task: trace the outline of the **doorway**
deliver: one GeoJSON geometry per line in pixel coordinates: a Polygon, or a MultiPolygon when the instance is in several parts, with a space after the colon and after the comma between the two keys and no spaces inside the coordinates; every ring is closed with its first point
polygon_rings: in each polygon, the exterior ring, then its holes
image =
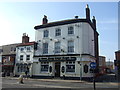
{"type": "Polygon", "coordinates": [[[60,62],[55,62],[55,77],[60,77],[60,62]]]}

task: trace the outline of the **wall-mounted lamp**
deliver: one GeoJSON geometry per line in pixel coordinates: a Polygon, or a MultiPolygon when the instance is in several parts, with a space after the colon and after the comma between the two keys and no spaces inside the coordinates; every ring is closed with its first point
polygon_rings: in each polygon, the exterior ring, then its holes
{"type": "Polygon", "coordinates": [[[76,37],[79,38],[79,36],[76,37]]]}
{"type": "Polygon", "coordinates": [[[62,38],[65,39],[65,37],[62,38]]]}
{"type": "Polygon", "coordinates": [[[51,42],[53,39],[50,39],[51,42]]]}

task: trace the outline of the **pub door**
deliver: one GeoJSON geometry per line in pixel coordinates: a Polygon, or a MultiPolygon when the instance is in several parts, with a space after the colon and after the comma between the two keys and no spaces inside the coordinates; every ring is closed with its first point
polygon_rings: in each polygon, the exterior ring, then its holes
{"type": "Polygon", "coordinates": [[[55,62],[55,77],[60,77],[60,62],[55,62]]]}

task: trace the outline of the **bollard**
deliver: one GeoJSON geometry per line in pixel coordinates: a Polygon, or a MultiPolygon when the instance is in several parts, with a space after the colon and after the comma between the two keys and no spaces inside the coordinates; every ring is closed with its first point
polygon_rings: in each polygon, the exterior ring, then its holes
{"type": "Polygon", "coordinates": [[[19,78],[19,83],[22,84],[23,84],[23,75],[20,75],[19,78]]]}

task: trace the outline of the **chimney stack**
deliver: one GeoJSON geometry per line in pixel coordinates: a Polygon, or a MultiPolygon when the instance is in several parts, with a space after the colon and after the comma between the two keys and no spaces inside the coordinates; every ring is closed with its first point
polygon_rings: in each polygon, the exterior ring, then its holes
{"type": "Polygon", "coordinates": [[[22,39],[22,43],[28,43],[29,42],[29,38],[28,35],[25,34],[27,33],[23,33],[22,39]]]}
{"type": "Polygon", "coordinates": [[[47,21],[47,16],[45,14],[43,20],[42,24],[47,24],[48,20],[47,21]]]}
{"type": "Polygon", "coordinates": [[[96,20],[94,15],[92,21],[95,28],[96,30],[96,20]]]}
{"type": "Polygon", "coordinates": [[[89,20],[90,20],[90,10],[88,4],[86,6],[86,19],[89,20]]]}

